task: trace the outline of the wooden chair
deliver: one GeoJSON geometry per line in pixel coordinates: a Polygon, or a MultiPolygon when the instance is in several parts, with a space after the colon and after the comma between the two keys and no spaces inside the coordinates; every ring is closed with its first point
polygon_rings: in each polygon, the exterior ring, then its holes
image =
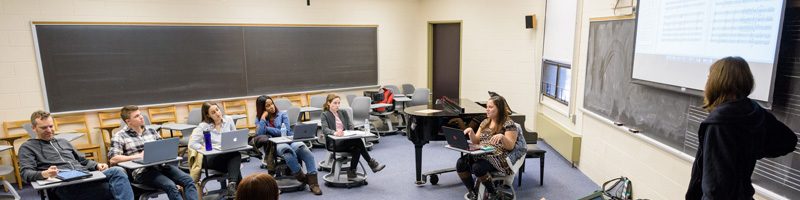
{"type": "Polygon", "coordinates": [[[254,124],[251,124],[250,117],[248,113],[247,101],[243,99],[241,100],[234,100],[221,102],[226,115],[243,115],[245,116],[244,120],[237,121],[237,129],[243,129],[245,128],[254,130],[256,128],[254,124]]]}
{"type": "Polygon", "coordinates": [[[74,143],[74,147],[79,151],[85,154],[86,158],[93,160],[100,163],[102,159],[100,147],[99,145],[93,143],[91,133],[86,118],[85,114],[77,114],[75,115],[69,115],[57,116],[53,117],[54,119],[54,127],[56,132],[63,131],[73,131],[81,133],[84,133],[87,143],[75,144],[74,143]]]}
{"type": "Polygon", "coordinates": [[[114,129],[120,128],[122,123],[120,116],[120,111],[103,111],[97,113],[100,127],[98,127],[101,131],[101,133],[105,146],[106,153],[109,151],[111,139],[114,133],[114,129]]]}
{"type": "Polygon", "coordinates": [[[201,109],[202,107],[202,102],[197,103],[187,104],[187,110],[191,111],[192,110],[196,108],[197,109],[201,109]]]}
{"type": "MultiPolygon", "coordinates": [[[[9,145],[14,146],[13,142],[17,139],[29,137],[27,133],[23,128],[23,124],[30,123],[30,120],[22,120],[18,121],[7,121],[3,122],[3,130],[7,137],[3,137],[3,140],[9,143],[9,145]]],[[[21,189],[23,186],[23,182],[21,178],[19,162],[18,161],[18,157],[16,153],[16,148],[11,148],[11,159],[12,165],[14,169],[14,173],[19,188],[21,189]]]]}
{"type": "MultiPolygon", "coordinates": [[[[160,125],[168,122],[177,123],[176,107],[173,105],[170,106],[154,107],[148,107],[147,109],[149,118],[152,124],[156,124],[160,125]]],[[[161,134],[162,138],[168,138],[169,136],[168,131],[162,129],[161,134]]],[[[183,134],[178,131],[174,136],[177,137],[181,137],[183,134]]]]}

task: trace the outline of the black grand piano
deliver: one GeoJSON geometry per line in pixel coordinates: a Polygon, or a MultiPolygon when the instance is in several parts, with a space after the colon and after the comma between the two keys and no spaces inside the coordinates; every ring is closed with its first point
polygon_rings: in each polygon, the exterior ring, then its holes
{"type": "Polygon", "coordinates": [[[430,176],[432,184],[438,184],[438,174],[454,171],[454,168],[436,170],[422,174],[421,166],[422,158],[422,147],[430,141],[440,141],[445,139],[441,134],[441,127],[446,125],[453,126],[466,124],[472,121],[476,118],[485,117],[485,108],[477,103],[467,99],[452,100],[447,98],[440,98],[434,104],[414,106],[404,109],[404,112],[408,114],[409,118],[409,131],[407,135],[408,139],[414,143],[415,149],[416,184],[421,185],[426,183],[427,176],[430,176]]]}

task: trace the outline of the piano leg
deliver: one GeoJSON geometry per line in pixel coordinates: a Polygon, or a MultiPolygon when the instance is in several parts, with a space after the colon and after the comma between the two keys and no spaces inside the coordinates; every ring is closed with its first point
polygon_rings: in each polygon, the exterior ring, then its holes
{"type": "Polygon", "coordinates": [[[422,185],[426,183],[426,181],[422,176],[421,166],[422,158],[422,149],[423,145],[419,145],[415,144],[415,153],[416,181],[415,183],[418,185],[422,185]]]}

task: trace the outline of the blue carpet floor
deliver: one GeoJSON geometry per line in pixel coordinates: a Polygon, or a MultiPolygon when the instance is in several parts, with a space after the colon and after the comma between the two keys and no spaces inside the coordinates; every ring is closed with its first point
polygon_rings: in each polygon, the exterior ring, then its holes
{"type": "MultiPolygon", "coordinates": [[[[413,145],[406,137],[399,135],[381,137],[380,143],[376,144],[370,153],[377,160],[387,165],[384,170],[375,174],[368,172],[368,185],[349,189],[345,188],[333,188],[322,185],[322,177],[328,172],[320,172],[320,180],[323,196],[315,196],[307,190],[281,194],[281,199],[309,199],[313,198],[330,199],[391,199],[395,200],[408,199],[461,199],[466,190],[455,173],[441,174],[438,185],[415,185],[414,154],[413,145]]],[[[544,186],[539,186],[539,159],[527,159],[525,172],[522,177],[522,186],[517,189],[518,199],[533,199],[538,200],[542,198],[550,200],[575,199],[585,196],[599,187],[576,168],[572,168],[568,162],[544,142],[539,142],[539,147],[547,151],[544,182],[544,186]]],[[[432,170],[453,167],[460,153],[443,148],[447,143],[443,141],[433,141],[423,147],[423,158],[422,169],[423,173],[432,170]]],[[[243,176],[255,173],[265,173],[266,171],[259,168],[260,160],[251,158],[251,162],[243,163],[243,176]]],[[[32,189],[29,184],[18,192],[25,199],[39,199],[38,195],[32,189]]],[[[314,148],[313,152],[317,161],[323,160],[328,154],[326,150],[321,148],[314,148]]],[[[167,199],[165,195],[161,195],[156,199],[167,199]]],[[[208,188],[219,188],[213,185],[208,188]]]]}

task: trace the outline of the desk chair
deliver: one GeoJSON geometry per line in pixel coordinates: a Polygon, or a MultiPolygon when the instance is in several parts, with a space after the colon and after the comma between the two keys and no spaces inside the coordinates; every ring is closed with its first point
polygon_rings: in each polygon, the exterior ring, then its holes
{"type": "MultiPolygon", "coordinates": [[[[272,166],[266,166],[266,164],[262,164],[262,169],[267,169],[268,173],[274,177],[275,177],[279,190],[280,188],[281,193],[286,192],[292,192],[305,190],[305,184],[302,183],[296,180],[283,157],[279,155],[276,151],[276,146],[270,142],[269,152],[261,152],[265,155],[272,155],[274,161],[272,166]]],[[[297,161],[302,164],[302,159],[297,161]]],[[[264,147],[259,150],[264,150],[264,147]]],[[[301,170],[303,169],[301,166],[301,170]]]]}
{"type": "MultiPolygon", "coordinates": [[[[324,160],[320,161],[318,165],[318,171],[329,171],[332,167],[336,157],[336,154],[333,152],[329,152],[329,156],[324,160]]],[[[353,122],[353,112],[352,108],[348,107],[340,107],[340,109],[345,110],[343,111],[347,112],[351,122],[353,122]]],[[[318,141],[322,144],[326,144],[326,137],[321,131],[319,132],[318,133],[318,138],[322,138],[322,139],[318,141]]],[[[345,161],[345,163],[343,163],[345,166],[349,165],[349,161],[345,161]]]]}
{"type": "Polygon", "coordinates": [[[384,85],[384,89],[385,88],[391,91],[393,95],[394,94],[402,94],[399,88],[395,85],[384,85]]]}
{"type": "MultiPolygon", "coordinates": [[[[201,108],[194,108],[189,111],[188,115],[187,124],[195,125],[199,125],[202,120],[201,108]]],[[[179,154],[185,158],[188,150],[188,144],[191,133],[183,134],[179,141],[179,154]]],[[[188,159],[179,162],[179,168],[187,173],[189,173],[188,159]]]]}
{"type": "Polygon", "coordinates": [[[413,96],[411,101],[406,104],[410,107],[412,106],[423,105],[427,105],[429,102],[429,90],[426,88],[416,88],[413,96]]]}
{"type": "Polygon", "coordinates": [[[292,107],[292,104],[290,100],[285,98],[277,98],[279,99],[274,99],[274,104],[278,109],[279,110],[287,110],[292,107]]]}
{"type": "Polygon", "coordinates": [[[79,151],[85,154],[86,159],[90,159],[100,163],[102,158],[101,153],[100,147],[98,144],[94,144],[92,140],[92,136],[87,122],[85,114],[78,114],[76,115],[71,115],[57,116],[53,117],[54,119],[54,129],[60,131],[70,130],[75,131],[81,133],[85,133],[82,137],[86,138],[87,143],[75,144],[74,147],[79,151]]]}
{"type": "MultiPolygon", "coordinates": [[[[506,161],[510,167],[512,172],[511,174],[506,174],[505,176],[501,176],[496,172],[491,172],[492,181],[498,194],[509,192],[512,197],[511,199],[516,199],[516,195],[513,183],[515,176],[519,171],[525,160],[527,149],[526,142],[524,136],[523,131],[518,123],[515,123],[515,125],[519,131],[518,134],[517,141],[514,148],[508,155],[506,161]]],[[[475,183],[480,185],[479,190],[477,196],[481,199],[486,192],[485,186],[479,183],[475,183]]],[[[466,199],[466,193],[465,196],[466,199]]]]}
{"type": "Polygon", "coordinates": [[[403,94],[407,95],[413,95],[415,91],[415,89],[414,85],[410,84],[402,84],[403,94]]]}
{"type": "MultiPolygon", "coordinates": [[[[351,106],[353,113],[352,114],[353,120],[351,121],[356,129],[360,129],[363,130],[366,124],[364,123],[370,123],[373,119],[370,113],[370,106],[371,98],[361,96],[363,97],[358,97],[354,98],[353,103],[351,106]]],[[[377,137],[370,137],[369,139],[365,139],[365,145],[369,150],[373,146],[373,142],[379,141],[381,135],[376,134],[377,137]]],[[[375,130],[371,123],[370,125],[370,130],[364,130],[372,133],[375,130]]],[[[374,120],[379,120],[379,118],[375,117],[374,120]]]]}
{"type": "Polygon", "coordinates": [[[247,101],[243,99],[241,100],[223,101],[222,104],[223,109],[225,110],[227,115],[237,115],[241,114],[246,116],[244,123],[240,123],[240,125],[236,125],[237,129],[249,129],[252,131],[254,131],[256,127],[251,122],[247,106],[247,101]]]}
{"type": "Polygon", "coordinates": [[[158,189],[142,184],[135,183],[131,183],[132,188],[134,193],[134,199],[141,200],[146,200],[152,198],[157,198],[159,194],[164,194],[166,193],[162,190],[158,189]]]}
{"type": "Polygon", "coordinates": [[[195,103],[187,104],[187,110],[200,109],[202,108],[202,104],[200,101],[199,103],[195,103]]]}
{"type": "Polygon", "coordinates": [[[349,107],[350,106],[352,107],[353,100],[357,95],[352,94],[349,94],[347,95],[346,96],[347,101],[349,107]]]}
{"type": "MultiPolygon", "coordinates": [[[[327,95],[321,94],[317,95],[314,95],[310,97],[309,104],[310,107],[323,108],[326,101],[327,95]]],[[[309,112],[309,120],[312,121],[319,121],[320,119],[321,113],[324,111],[312,111],[314,112],[309,112]]]]}
{"type": "Polygon", "coordinates": [[[121,127],[122,121],[121,123],[120,112],[118,111],[103,111],[103,112],[97,112],[100,127],[101,133],[102,138],[104,143],[106,152],[108,152],[111,145],[111,139],[114,133],[114,129],[121,127]]]}
{"type": "Polygon", "coordinates": [[[322,177],[326,186],[331,187],[345,187],[347,188],[356,187],[369,184],[366,180],[366,170],[364,166],[359,162],[362,172],[356,172],[357,178],[351,180],[347,178],[347,172],[352,169],[343,170],[342,167],[346,162],[348,164],[344,166],[349,166],[349,162],[351,162],[352,156],[349,152],[345,152],[335,151],[334,146],[335,140],[331,139],[329,135],[325,135],[326,139],[326,149],[332,154],[333,160],[332,165],[328,174],[322,177]]]}
{"type": "MultiPolygon", "coordinates": [[[[21,120],[19,121],[7,121],[3,122],[3,130],[6,134],[6,138],[10,138],[8,140],[3,139],[10,144],[8,145],[14,146],[13,142],[15,137],[19,138],[26,137],[30,137],[26,133],[27,131],[24,124],[28,124],[28,128],[30,128],[30,120],[21,120]],[[21,128],[24,131],[20,131],[21,128]]],[[[14,169],[15,176],[19,189],[22,189],[23,185],[23,182],[21,178],[20,169],[18,158],[16,152],[16,148],[11,148],[11,159],[12,165],[14,169]]],[[[34,130],[30,129],[30,133],[34,130]]]]}

